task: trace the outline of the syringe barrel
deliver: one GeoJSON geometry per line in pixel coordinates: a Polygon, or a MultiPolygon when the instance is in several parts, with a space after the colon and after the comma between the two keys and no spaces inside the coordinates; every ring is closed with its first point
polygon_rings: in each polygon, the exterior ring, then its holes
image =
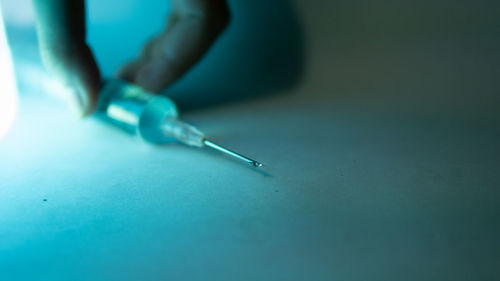
{"type": "Polygon", "coordinates": [[[103,85],[100,92],[97,110],[99,115],[105,120],[131,133],[136,133],[142,137],[145,141],[153,143],[165,143],[174,140],[165,136],[160,128],[164,120],[168,118],[178,118],[178,112],[177,108],[173,101],[164,96],[158,95],[145,91],[141,88],[121,80],[107,80],[103,85]]]}

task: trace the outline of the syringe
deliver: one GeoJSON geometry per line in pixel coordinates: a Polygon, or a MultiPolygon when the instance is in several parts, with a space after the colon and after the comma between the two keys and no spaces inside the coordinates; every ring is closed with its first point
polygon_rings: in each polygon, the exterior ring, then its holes
{"type": "Polygon", "coordinates": [[[153,143],[166,143],[175,140],[190,146],[211,148],[246,162],[254,167],[262,167],[261,163],[216,144],[206,138],[205,134],[195,127],[184,122],[178,119],[178,111],[173,101],[164,96],[153,94],[145,91],[139,87],[120,80],[109,80],[104,83],[101,89],[98,107],[99,116],[129,132],[139,134],[145,141],[153,143]]]}

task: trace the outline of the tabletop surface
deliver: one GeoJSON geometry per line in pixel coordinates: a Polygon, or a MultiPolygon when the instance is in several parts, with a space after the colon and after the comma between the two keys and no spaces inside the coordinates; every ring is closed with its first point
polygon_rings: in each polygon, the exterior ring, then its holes
{"type": "MultiPolygon", "coordinates": [[[[335,38],[325,38],[317,20],[329,21],[320,8],[308,8],[304,1],[296,1],[304,24],[306,62],[300,83],[276,93],[185,111],[183,118],[199,127],[215,141],[264,163],[264,167],[256,169],[205,149],[190,148],[177,144],[153,146],[93,118],[78,120],[72,118],[57,99],[39,93],[48,89],[28,84],[44,84],[20,79],[21,108],[15,126],[0,143],[0,280],[411,280],[498,280],[500,264],[500,148],[498,81],[500,56],[492,50],[499,40],[472,32],[452,38],[439,37],[408,39],[383,44],[371,37],[360,45],[346,34],[339,35],[346,45],[335,45],[335,38]],[[474,46],[465,44],[472,36],[476,41],[474,46]]],[[[43,73],[39,61],[13,48],[18,61],[18,73],[43,73]],[[35,61],[30,69],[24,62],[35,61]]],[[[198,72],[211,66],[200,65],[198,72]]],[[[34,50],[32,41],[26,49],[34,50]]]]}

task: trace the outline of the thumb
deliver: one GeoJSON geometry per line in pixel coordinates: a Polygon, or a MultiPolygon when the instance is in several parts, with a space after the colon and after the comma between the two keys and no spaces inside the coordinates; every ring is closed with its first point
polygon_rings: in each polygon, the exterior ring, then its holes
{"type": "Polygon", "coordinates": [[[89,114],[94,110],[96,103],[100,85],[100,77],[99,70],[93,55],[85,40],[86,35],[85,24],[85,4],[83,0],[33,0],[34,8],[36,16],[37,30],[41,55],[46,68],[61,82],[70,89],[69,100],[71,105],[79,116],[85,116],[89,114]]]}
{"type": "Polygon", "coordinates": [[[94,111],[97,101],[100,85],[100,76],[98,67],[91,51],[86,44],[66,46],[61,49],[61,46],[55,47],[48,47],[41,43],[40,48],[44,64],[50,73],[61,83],[68,89],[67,96],[65,98],[71,108],[77,116],[82,117],[89,115],[94,111]]]}

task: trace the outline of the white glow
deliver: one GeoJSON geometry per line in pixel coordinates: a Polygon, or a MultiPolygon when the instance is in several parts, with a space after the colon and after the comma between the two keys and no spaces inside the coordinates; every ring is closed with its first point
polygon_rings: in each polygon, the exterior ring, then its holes
{"type": "Polygon", "coordinates": [[[5,13],[3,16],[6,23],[10,24],[14,24],[18,26],[34,26],[34,13],[32,5],[31,0],[0,0],[1,4],[5,13]]]}
{"type": "Polygon", "coordinates": [[[17,96],[17,92],[12,61],[5,30],[2,14],[0,8],[0,139],[6,134],[14,121],[17,111],[18,103],[17,96]]]}

